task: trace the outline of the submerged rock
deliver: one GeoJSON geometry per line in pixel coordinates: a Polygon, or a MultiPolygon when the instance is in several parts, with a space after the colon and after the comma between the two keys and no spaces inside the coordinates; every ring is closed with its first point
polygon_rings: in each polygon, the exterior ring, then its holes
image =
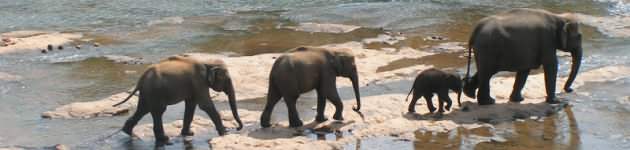
{"type": "Polygon", "coordinates": [[[137,96],[130,97],[130,100],[116,107],[111,106],[123,100],[130,94],[127,92],[122,92],[103,99],[97,101],[85,102],[81,102],[73,103],[61,106],[52,111],[49,111],[42,113],[42,118],[48,118],[55,119],[60,118],[64,119],[77,118],[106,117],[119,115],[124,114],[128,112],[137,105],[137,96]]]}
{"type": "Polygon", "coordinates": [[[116,63],[127,64],[145,64],[146,62],[143,58],[135,57],[120,55],[104,55],[106,56],[102,56],[106,59],[112,61],[116,63]]]}
{"type": "Polygon", "coordinates": [[[297,31],[312,32],[334,33],[347,33],[355,30],[361,27],[359,26],[348,25],[338,24],[334,24],[322,23],[324,24],[316,23],[300,23],[298,26],[294,27],[284,27],[287,28],[292,29],[297,31]]]}

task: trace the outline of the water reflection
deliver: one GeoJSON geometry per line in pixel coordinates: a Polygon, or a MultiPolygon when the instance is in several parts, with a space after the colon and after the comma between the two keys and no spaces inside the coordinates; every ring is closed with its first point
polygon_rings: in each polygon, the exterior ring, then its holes
{"type": "Polygon", "coordinates": [[[419,131],[415,133],[417,139],[413,142],[415,149],[558,149],[565,150],[578,149],[580,146],[580,140],[579,131],[575,117],[570,106],[562,111],[552,116],[537,119],[519,120],[513,123],[505,123],[497,124],[494,128],[484,127],[472,129],[467,129],[460,127],[449,132],[427,132],[419,131]]]}

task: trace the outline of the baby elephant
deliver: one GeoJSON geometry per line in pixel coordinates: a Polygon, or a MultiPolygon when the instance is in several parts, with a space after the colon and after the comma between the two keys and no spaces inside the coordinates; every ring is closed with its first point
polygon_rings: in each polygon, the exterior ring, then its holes
{"type": "Polygon", "coordinates": [[[445,109],[450,110],[452,103],[451,99],[448,95],[449,89],[461,94],[462,83],[459,76],[460,75],[447,73],[437,69],[432,68],[427,70],[423,71],[417,76],[411,89],[409,93],[405,99],[407,100],[408,96],[413,92],[413,97],[408,109],[409,112],[415,112],[415,105],[418,99],[423,95],[427,103],[427,107],[432,114],[436,109],[433,105],[431,100],[433,96],[433,93],[437,93],[439,100],[439,108],[438,112],[443,113],[444,103],[445,101],[447,104],[445,109]]]}
{"type": "Polygon", "coordinates": [[[193,119],[194,111],[197,106],[208,114],[214,124],[219,135],[224,135],[226,132],[219,114],[210,98],[208,88],[212,88],[214,91],[223,92],[228,96],[228,100],[235,120],[239,125],[238,129],[241,129],[243,125],[238,115],[235,100],[235,93],[231,78],[225,65],[221,60],[199,60],[183,55],[179,56],[173,56],[156,64],[149,67],[141,77],[132,93],[123,101],[113,106],[120,105],[129,99],[135,92],[139,91],[139,99],[136,112],[126,121],[122,129],[126,134],[131,135],[134,127],[145,114],[150,113],[153,119],[153,129],[156,140],[156,147],[160,147],[166,144],[170,144],[169,139],[164,133],[162,122],[162,114],[165,112],[167,105],[173,105],[185,100],[185,111],[183,125],[180,135],[189,136],[193,135],[190,126],[193,119]]]}

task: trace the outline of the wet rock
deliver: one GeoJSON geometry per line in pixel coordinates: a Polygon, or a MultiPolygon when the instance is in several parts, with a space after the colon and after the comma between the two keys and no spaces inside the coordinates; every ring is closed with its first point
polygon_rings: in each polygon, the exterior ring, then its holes
{"type": "Polygon", "coordinates": [[[53,45],[49,44],[48,46],[47,44],[47,50],[49,51],[53,51],[54,50],[53,45]]]}
{"type": "Polygon", "coordinates": [[[55,150],[69,150],[71,149],[67,146],[62,144],[58,144],[53,147],[54,149],[55,150]]]}
{"type": "Polygon", "coordinates": [[[20,76],[11,74],[3,72],[0,72],[0,81],[19,81],[23,78],[20,76]]]}
{"type": "Polygon", "coordinates": [[[424,38],[423,39],[423,40],[428,41],[441,41],[448,40],[448,39],[447,37],[439,36],[428,36],[424,38]]]}
{"type": "Polygon", "coordinates": [[[347,33],[355,30],[359,28],[360,28],[360,26],[356,26],[339,24],[332,24],[326,23],[322,24],[318,23],[300,23],[298,26],[294,27],[286,27],[284,28],[292,29],[297,31],[312,32],[335,33],[347,33]]]}
{"type": "Polygon", "coordinates": [[[52,119],[61,118],[69,119],[72,118],[81,118],[104,117],[115,116],[127,113],[130,109],[134,108],[137,103],[137,97],[135,96],[131,97],[131,99],[125,103],[122,104],[117,107],[112,107],[112,105],[122,101],[130,94],[127,92],[122,92],[103,99],[97,101],[85,102],[78,102],[65,105],[59,107],[54,110],[42,113],[42,118],[48,118],[52,119]]]}
{"type": "Polygon", "coordinates": [[[495,136],[491,138],[491,142],[502,143],[507,142],[507,139],[504,138],[499,136],[495,136]]]}
{"type": "Polygon", "coordinates": [[[428,49],[430,52],[439,53],[448,53],[461,52],[467,50],[464,46],[465,46],[465,43],[461,42],[448,42],[444,43],[441,43],[437,45],[429,47],[428,49]]]}
{"type": "Polygon", "coordinates": [[[63,46],[61,45],[60,45],[56,48],[59,50],[63,50],[63,46]]]}
{"type": "Polygon", "coordinates": [[[407,39],[403,36],[398,36],[385,34],[381,34],[374,38],[369,38],[362,40],[362,43],[367,44],[378,43],[382,43],[388,45],[394,45],[399,42],[407,39]]]}
{"type": "Polygon", "coordinates": [[[112,61],[116,63],[125,64],[145,64],[146,62],[141,58],[128,56],[118,55],[104,55],[106,56],[102,56],[106,59],[112,61]]]}
{"type": "Polygon", "coordinates": [[[47,52],[47,50],[46,49],[42,49],[40,52],[44,54],[48,53],[47,52]]]}

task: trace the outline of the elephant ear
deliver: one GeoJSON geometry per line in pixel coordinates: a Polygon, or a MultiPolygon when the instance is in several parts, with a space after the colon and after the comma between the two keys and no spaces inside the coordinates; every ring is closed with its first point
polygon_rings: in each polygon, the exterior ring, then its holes
{"type": "Polygon", "coordinates": [[[565,22],[567,23],[564,23],[561,31],[560,32],[560,43],[561,41],[560,49],[565,50],[566,50],[568,46],[567,43],[568,45],[569,30],[568,32],[570,23],[569,22],[565,22]]]}
{"type": "Polygon", "coordinates": [[[208,82],[208,85],[214,85],[215,81],[216,83],[216,78],[218,67],[213,66],[209,65],[206,65],[206,78],[208,82]]]}
{"type": "Polygon", "coordinates": [[[335,55],[332,61],[332,64],[335,69],[335,70],[337,74],[337,75],[341,75],[345,72],[343,72],[344,68],[344,64],[343,62],[344,60],[344,56],[342,55],[335,55]]]}

